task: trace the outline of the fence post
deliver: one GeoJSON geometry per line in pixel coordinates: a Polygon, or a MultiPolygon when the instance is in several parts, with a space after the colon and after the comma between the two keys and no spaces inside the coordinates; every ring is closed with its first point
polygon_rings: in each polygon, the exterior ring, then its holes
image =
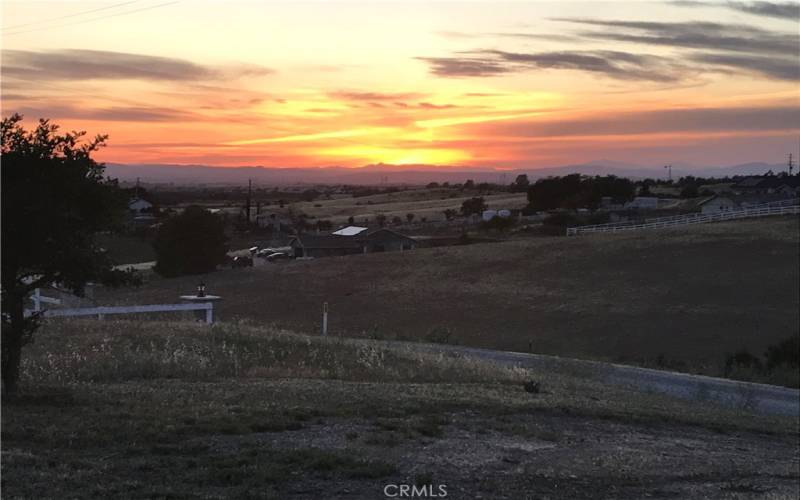
{"type": "Polygon", "coordinates": [[[323,306],[323,313],[322,330],[322,334],[323,336],[327,336],[328,321],[328,303],[324,301],[323,306]]]}
{"type": "Polygon", "coordinates": [[[213,303],[208,302],[210,303],[207,303],[208,306],[206,310],[206,323],[208,324],[212,324],[213,322],[213,303]]]}
{"type": "Polygon", "coordinates": [[[41,311],[40,290],[40,288],[36,288],[34,292],[33,298],[34,304],[34,311],[38,312],[41,311]]]}

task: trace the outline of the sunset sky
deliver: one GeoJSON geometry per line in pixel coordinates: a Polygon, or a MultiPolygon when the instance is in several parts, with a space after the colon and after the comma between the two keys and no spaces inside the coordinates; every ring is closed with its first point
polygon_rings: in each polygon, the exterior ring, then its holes
{"type": "Polygon", "coordinates": [[[2,2],[2,113],[22,112],[29,122],[45,116],[69,129],[110,134],[109,146],[100,153],[101,160],[129,163],[290,166],[359,166],[374,163],[458,165],[497,168],[537,168],[604,159],[647,165],[679,164],[724,165],[754,161],[781,163],[800,145],[800,4],[761,2],[422,2],[384,3],[156,0],[115,2],[2,2]]]}

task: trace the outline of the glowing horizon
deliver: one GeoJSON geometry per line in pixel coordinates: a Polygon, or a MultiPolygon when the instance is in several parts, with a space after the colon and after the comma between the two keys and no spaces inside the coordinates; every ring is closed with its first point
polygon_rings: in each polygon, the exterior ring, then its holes
{"type": "Polygon", "coordinates": [[[800,67],[796,54],[800,5],[776,13],[748,8],[749,3],[675,2],[514,2],[497,7],[490,3],[366,3],[202,2],[141,0],[124,2],[4,2],[3,7],[2,114],[21,112],[28,122],[45,116],[64,128],[111,135],[99,158],[109,162],[291,167],[358,166],[376,163],[450,165],[504,169],[546,167],[606,158],[638,164],[685,163],[716,165],[762,161],[778,163],[800,146],[800,67]]]}

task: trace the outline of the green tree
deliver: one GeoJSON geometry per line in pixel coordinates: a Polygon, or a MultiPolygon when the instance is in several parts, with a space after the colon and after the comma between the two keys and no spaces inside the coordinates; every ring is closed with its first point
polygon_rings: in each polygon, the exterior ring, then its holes
{"type": "Polygon", "coordinates": [[[105,144],[107,137],[102,135],[83,143],[84,132],[59,133],[59,127],[43,119],[34,130],[24,130],[21,114],[2,119],[2,277],[2,380],[7,393],[16,393],[23,346],[29,342],[38,326],[38,315],[25,316],[26,301],[33,290],[55,283],[81,296],[88,281],[99,281],[112,286],[138,283],[138,276],[132,272],[114,270],[113,263],[104,251],[94,243],[96,232],[113,229],[123,219],[127,206],[127,198],[116,182],[104,177],[104,166],[93,159],[92,154],[105,144]]]}
{"type": "Polygon", "coordinates": [[[157,260],[154,270],[162,276],[172,277],[176,276],[207,273],[212,271],[226,260],[227,242],[222,218],[199,206],[189,206],[182,213],[167,220],[159,230],[154,243],[157,260]]]}

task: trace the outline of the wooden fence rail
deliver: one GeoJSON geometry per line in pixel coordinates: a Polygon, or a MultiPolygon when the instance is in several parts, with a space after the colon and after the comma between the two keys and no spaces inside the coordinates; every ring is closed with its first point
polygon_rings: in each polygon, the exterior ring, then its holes
{"type": "MultiPolygon", "coordinates": [[[[60,309],[48,309],[40,312],[41,316],[46,318],[53,317],[88,316],[96,316],[101,320],[105,315],[180,311],[198,311],[205,310],[205,322],[209,324],[213,323],[214,318],[213,313],[213,302],[204,302],[202,303],[162,304],[144,305],[118,306],[104,306],[84,308],[60,309]]],[[[31,310],[26,310],[25,313],[28,317],[36,312],[31,310]]]]}
{"type": "Polygon", "coordinates": [[[605,224],[588,226],[567,227],[567,236],[572,236],[584,233],[607,232],[618,232],[643,229],[653,229],[737,219],[777,215],[800,214],[800,205],[793,205],[765,206],[708,214],[695,214],[671,218],[667,220],[654,220],[647,222],[623,225],[617,224],[605,224]]]}

